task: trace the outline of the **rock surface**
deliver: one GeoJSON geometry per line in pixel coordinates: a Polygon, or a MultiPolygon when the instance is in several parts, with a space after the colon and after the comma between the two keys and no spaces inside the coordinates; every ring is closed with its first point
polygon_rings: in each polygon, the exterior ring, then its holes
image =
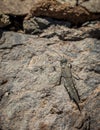
{"type": "Polygon", "coordinates": [[[100,88],[100,23],[99,19],[100,13],[99,0],[56,0],[16,0],[16,2],[12,0],[2,0],[0,3],[0,27],[2,30],[0,28],[0,130],[100,130],[100,88]],[[65,79],[61,81],[61,61],[66,61],[66,59],[69,63],[64,75],[65,79]],[[32,7],[31,15],[28,15],[30,19],[23,19],[32,7]],[[77,103],[74,97],[78,96],[79,100],[77,103]],[[66,89],[64,83],[66,83],[68,88],[66,89]],[[38,17],[34,17],[30,18],[30,16],[40,16],[38,17]],[[88,21],[90,20],[96,20],[94,21],[88,21]],[[74,26],[78,24],[80,26],[74,26]],[[34,35],[28,35],[30,34],[36,34],[34,35]],[[74,96],[74,92],[77,94],[74,96]],[[75,24],[73,27],[73,23],[75,24]],[[76,90],[75,92],[73,88],[76,90]],[[12,30],[14,31],[7,31],[12,30]]]}
{"type": "Polygon", "coordinates": [[[69,22],[63,21],[59,21],[51,18],[45,17],[46,18],[36,17],[32,17],[34,18],[30,18],[29,20],[24,20],[23,24],[23,28],[25,32],[26,33],[31,34],[35,34],[40,33],[45,29],[51,26],[52,25],[63,25],[67,27],[71,27],[71,23],[69,22]]]}
{"type": "Polygon", "coordinates": [[[99,106],[100,80],[100,36],[97,35],[100,27],[100,23],[92,23],[87,26],[77,29],[70,29],[63,25],[52,25],[47,29],[46,29],[39,35],[29,35],[11,32],[0,32],[0,129],[3,130],[80,130],[99,130],[100,126],[99,122],[100,118],[99,112],[100,112],[99,106]],[[81,114],[74,102],[70,100],[68,93],[64,87],[63,82],[60,85],[59,83],[61,72],[60,60],[64,57],[71,63],[72,67],[72,71],[73,79],[75,83],[80,96],[81,100],[79,104],[81,109],[81,114]]]}
{"type": "Polygon", "coordinates": [[[66,3],[62,3],[58,1],[54,0],[42,0],[42,1],[40,0],[40,1],[33,5],[32,9],[31,9],[30,13],[26,18],[26,19],[30,19],[31,17],[38,16],[43,16],[43,17],[45,16],[53,18],[66,20],[74,24],[78,25],[83,23],[87,21],[93,20],[100,19],[100,14],[98,14],[98,15],[90,11],[86,8],[82,6],[73,6],[69,3],[65,2],[66,3]]]}
{"type": "Polygon", "coordinates": [[[100,0],[56,0],[62,3],[70,3],[71,6],[76,6],[76,5],[85,7],[89,12],[96,13],[100,13],[100,0]]]}
{"type": "MultiPolygon", "coordinates": [[[[64,20],[71,23],[72,24],[79,25],[85,22],[93,20],[97,20],[100,19],[100,1],[98,0],[70,0],[72,1],[68,0],[17,0],[16,2],[13,0],[1,0],[0,3],[0,28],[7,27],[5,26],[11,25],[8,30],[15,30],[13,31],[19,30],[20,27],[22,30],[24,25],[24,31],[28,32],[32,31],[31,27],[37,32],[41,32],[41,29],[38,29],[38,23],[39,22],[37,22],[33,20],[27,21],[25,20],[23,25],[23,18],[27,15],[26,19],[29,19],[30,17],[39,16],[44,16],[57,19],[64,20]],[[21,19],[17,16],[21,16],[22,17],[21,19]],[[3,16],[3,18],[1,18],[1,13],[3,16]],[[37,27],[36,29],[34,29],[36,25],[37,27]],[[27,24],[28,22],[29,24],[29,25],[27,24]],[[32,24],[35,23],[35,25],[32,24]],[[11,20],[14,19],[13,21],[11,20]],[[13,19],[12,17],[13,15],[13,19]]],[[[43,22],[42,23],[43,25],[43,22]]]]}
{"type": "Polygon", "coordinates": [[[28,13],[29,13],[29,11],[32,7],[32,5],[38,0],[16,0],[16,2],[13,0],[0,0],[0,12],[4,13],[2,14],[7,14],[20,15],[24,15],[28,13]]]}
{"type": "Polygon", "coordinates": [[[26,33],[35,34],[41,32],[43,28],[44,29],[47,28],[50,24],[51,19],[47,18],[48,19],[37,17],[33,17],[35,18],[31,18],[30,20],[24,20],[23,25],[23,27],[26,33]]]}
{"type": "Polygon", "coordinates": [[[90,11],[90,12],[95,13],[100,13],[100,0],[83,0],[83,2],[81,2],[79,1],[80,6],[81,5],[90,11]]]}

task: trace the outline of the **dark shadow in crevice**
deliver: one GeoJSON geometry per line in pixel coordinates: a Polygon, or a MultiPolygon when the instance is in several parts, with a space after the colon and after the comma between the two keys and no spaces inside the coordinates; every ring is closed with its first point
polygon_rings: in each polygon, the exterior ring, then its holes
{"type": "Polygon", "coordinates": [[[11,23],[11,24],[3,28],[4,31],[12,31],[16,32],[20,30],[23,30],[23,21],[25,17],[23,14],[23,16],[17,15],[19,16],[15,15],[9,15],[11,23]]]}
{"type": "Polygon", "coordinates": [[[99,40],[100,40],[100,29],[98,27],[98,29],[90,31],[89,34],[91,38],[95,38],[99,40]]]}
{"type": "Polygon", "coordinates": [[[4,30],[0,29],[0,40],[2,37],[3,31],[4,30]]]}

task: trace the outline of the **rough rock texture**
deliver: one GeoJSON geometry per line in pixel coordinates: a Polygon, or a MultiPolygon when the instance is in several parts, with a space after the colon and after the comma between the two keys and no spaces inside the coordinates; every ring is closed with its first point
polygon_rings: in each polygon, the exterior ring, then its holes
{"type": "Polygon", "coordinates": [[[76,6],[76,5],[85,7],[89,12],[96,13],[100,13],[100,0],[56,0],[62,3],[66,3],[66,2],[71,4],[71,6],[76,6]]]}
{"type": "Polygon", "coordinates": [[[7,26],[8,28],[8,31],[9,30],[14,30],[14,31],[22,29],[21,25],[22,26],[23,19],[30,11],[30,10],[34,4],[35,3],[39,1],[37,0],[16,0],[16,2],[13,0],[0,0],[0,28],[3,28],[7,26]],[[8,25],[12,25],[10,26],[9,27],[8,26],[8,25]]]}
{"type": "Polygon", "coordinates": [[[41,35],[40,33],[40,37],[44,37],[49,38],[55,37],[55,36],[61,40],[65,41],[69,41],[84,40],[82,39],[90,37],[92,38],[96,38],[100,39],[100,22],[96,21],[95,22],[87,23],[83,24],[83,26],[79,28],[75,29],[76,28],[69,29],[71,28],[65,28],[65,24],[60,25],[56,24],[57,25],[52,24],[49,28],[45,29],[41,35]],[[95,24],[95,26],[92,25],[95,24]]]}
{"type": "Polygon", "coordinates": [[[52,25],[40,35],[36,35],[34,36],[11,32],[0,32],[0,129],[3,130],[99,130],[100,128],[100,110],[99,106],[100,96],[100,37],[98,31],[100,32],[100,24],[99,22],[77,29],[70,29],[64,26],[58,25],[52,25]],[[70,62],[72,66],[71,70],[73,75],[72,77],[76,85],[81,100],[79,104],[81,111],[81,113],[77,108],[74,102],[70,100],[68,93],[64,87],[63,82],[60,85],[59,83],[61,72],[60,60],[64,57],[70,62]]]}
{"type": "Polygon", "coordinates": [[[49,21],[49,18],[45,19],[46,18],[35,17],[33,18],[32,18],[28,20],[24,20],[23,25],[23,27],[26,33],[35,34],[41,32],[41,30],[47,28],[50,24],[51,18],[49,21]]]}
{"type": "Polygon", "coordinates": [[[79,0],[79,5],[81,5],[87,9],[91,12],[96,13],[100,13],[100,0],[82,0],[82,2],[79,0]]]}
{"type": "Polygon", "coordinates": [[[9,14],[20,15],[24,15],[28,13],[29,13],[29,11],[32,7],[32,5],[38,0],[16,0],[16,2],[13,0],[0,0],[0,12],[4,13],[5,14],[9,14]]]}
{"type": "MultiPolygon", "coordinates": [[[[71,23],[72,24],[79,25],[87,21],[95,20],[100,19],[100,1],[98,0],[60,0],[16,0],[16,2],[13,0],[1,0],[0,3],[0,28],[3,28],[7,26],[8,30],[19,31],[21,29],[18,28],[21,28],[22,31],[24,26],[25,33],[26,32],[41,32],[41,29],[38,28],[38,21],[37,22],[33,20],[27,21],[25,19],[24,24],[23,23],[24,17],[27,15],[26,19],[29,19],[30,17],[39,16],[47,16],[47,17],[59,19],[64,20],[71,23]],[[36,29],[35,28],[35,24],[37,27],[36,29]],[[8,25],[12,25],[10,26],[8,28],[8,25]],[[31,31],[34,30],[36,30],[37,31],[31,31]],[[1,17],[2,14],[2,19],[1,17]],[[28,24],[29,22],[29,26],[28,24]],[[19,17],[20,16],[22,17],[19,17]]],[[[43,25],[43,22],[42,23],[43,25]]]]}
{"type": "Polygon", "coordinates": [[[65,2],[67,3],[62,3],[58,1],[54,0],[42,0],[42,1],[40,0],[40,1],[33,5],[32,10],[31,8],[30,14],[25,18],[28,19],[31,17],[36,16],[45,16],[53,18],[66,20],[73,23],[74,24],[79,25],[77,24],[81,24],[87,21],[98,19],[100,18],[100,14],[96,15],[95,13],[91,13],[89,10],[82,6],[73,6],[69,3],[65,2]]]}
{"type": "Polygon", "coordinates": [[[0,130],[100,130],[100,71],[100,21],[89,21],[91,20],[100,19],[100,13],[99,0],[54,0],[16,0],[16,2],[13,0],[0,0],[0,28],[3,28],[0,31],[0,130]],[[64,80],[61,80],[61,62],[66,60],[68,61],[69,65],[65,71],[66,76],[64,80]],[[24,34],[7,31],[8,25],[11,30],[17,31],[23,29],[25,33],[29,33],[28,35],[24,34]],[[30,16],[28,15],[30,19],[25,19],[23,23],[24,16],[28,13],[31,8],[32,8],[30,16]],[[78,102],[75,102],[74,97],[77,96],[79,93],[79,98],[78,102]],[[71,24],[81,24],[80,28],[75,28],[78,27],[71,24]],[[66,90],[64,83],[66,83],[70,91],[66,90]],[[40,16],[38,17],[32,17],[34,16],[40,16]],[[29,35],[29,34],[36,34],[34,35],[29,35]],[[75,92],[73,88],[77,90],[75,92]],[[74,92],[77,94],[74,96],[74,92]]]}
{"type": "Polygon", "coordinates": [[[75,0],[55,0],[61,3],[70,3],[71,6],[76,6],[77,1],[75,0]]]}
{"type": "Polygon", "coordinates": [[[45,17],[46,18],[36,17],[32,17],[34,18],[30,18],[29,20],[24,20],[23,24],[23,28],[25,32],[26,33],[31,34],[35,34],[40,33],[45,29],[52,25],[63,25],[67,27],[71,27],[71,23],[70,22],[62,21],[55,20],[51,18],[45,17]]]}
{"type": "Polygon", "coordinates": [[[65,2],[72,4],[70,5],[75,6],[76,5],[85,7],[87,10],[93,13],[100,13],[100,0],[56,0],[63,3],[67,3],[65,2]]]}

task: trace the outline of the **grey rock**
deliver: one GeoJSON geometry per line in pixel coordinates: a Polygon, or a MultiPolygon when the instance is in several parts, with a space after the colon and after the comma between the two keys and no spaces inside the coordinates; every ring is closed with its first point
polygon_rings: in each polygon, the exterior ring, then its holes
{"type": "MultiPolygon", "coordinates": [[[[67,26],[64,24],[57,24],[53,25],[53,23],[47,30],[46,28],[40,36],[41,37],[51,38],[57,36],[55,37],[59,37],[57,38],[64,41],[75,41],[79,40],[78,41],[83,39],[91,37],[91,38],[95,38],[100,39],[100,34],[99,36],[100,30],[100,25],[99,27],[100,22],[96,22],[92,23],[91,22],[87,24],[89,25],[87,26],[84,25],[84,26],[77,29],[71,28],[71,29],[67,26]],[[95,25],[95,29],[94,27],[95,25]]],[[[96,49],[97,52],[98,48],[98,46],[96,49]]]]}
{"type": "Polygon", "coordinates": [[[40,16],[44,17],[48,17],[60,20],[66,20],[70,22],[75,25],[79,25],[84,23],[85,22],[93,20],[97,20],[100,19],[100,14],[96,14],[95,12],[90,13],[92,12],[90,11],[86,8],[78,4],[78,0],[76,0],[76,4],[74,6],[69,3],[71,2],[66,2],[62,4],[62,3],[55,0],[40,0],[39,2],[33,5],[32,9],[31,9],[29,14],[27,15],[26,19],[29,19],[35,16],[41,17],[40,16]]]}
{"type": "Polygon", "coordinates": [[[79,4],[86,8],[88,10],[93,13],[100,13],[100,0],[83,0],[81,1],[79,0],[79,4]]]}
{"type": "Polygon", "coordinates": [[[28,13],[29,13],[29,11],[32,7],[35,2],[39,0],[17,0],[16,2],[13,0],[5,0],[7,1],[3,0],[0,0],[0,12],[2,12],[4,14],[21,15],[24,15],[28,13]],[[13,8],[12,6],[13,4],[13,8]]]}
{"type": "MultiPolygon", "coordinates": [[[[71,33],[73,34],[73,30],[76,32],[79,31],[79,36],[81,37],[83,33],[87,33],[92,27],[81,27],[80,31],[76,29],[68,29],[67,27],[54,25],[43,32],[40,36],[34,35],[29,35],[11,32],[2,32],[0,43],[0,105],[0,129],[5,130],[67,130],[77,130],[80,128],[81,130],[89,128],[89,124],[91,129],[91,130],[95,130],[99,129],[99,118],[100,120],[99,111],[99,97],[100,89],[99,91],[100,82],[99,73],[94,73],[100,69],[98,69],[97,65],[100,61],[100,40],[97,38],[93,38],[89,35],[85,37],[80,40],[73,40],[73,35],[71,37],[71,33]],[[72,66],[71,71],[72,71],[73,79],[76,85],[81,101],[79,104],[81,108],[81,114],[78,110],[76,106],[70,99],[68,94],[63,85],[59,83],[61,72],[60,60],[64,57],[70,62],[72,66]],[[62,30],[66,30],[66,35],[69,31],[70,35],[66,36],[66,41],[61,40],[57,35],[62,35],[62,30]],[[56,35],[50,38],[43,37],[42,35],[46,35],[46,32],[48,32],[48,37],[50,32],[55,32],[56,30],[56,35]],[[95,71],[87,71],[87,68],[91,68],[92,63],[95,67],[95,71]],[[82,28],[84,31],[80,32],[82,28]],[[53,27],[53,30],[49,30],[53,27]]],[[[97,28],[95,28],[97,25],[93,26],[96,33],[97,28]]]]}
{"type": "Polygon", "coordinates": [[[87,71],[94,71],[96,73],[100,74],[100,64],[96,64],[94,65],[89,66],[91,67],[87,67],[87,71]]]}
{"type": "Polygon", "coordinates": [[[95,72],[100,74],[100,64],[99,64],[95,66],[94,70],[95,72]]]}
{"type": "Polygon", "coordinates": [[[47,28],[51,25],[61,25],[59,26],[64,25],[66,27],[71,27],[71,23],[66,21],[67,22],[63,21],[59,21],[51,18],[45,17],[44,18],[38,17],[34,17],[28,20],[24,20],[23,25],[24,31],[29,34],[34,34],[42,32],[43,30],[47,28]]]}
{"type": "Polygon", "coordinates": [[[33,34],[41,32],[42,30],[43,29],[49,26],[50,25],[50,21],[49,23],[48,19],[36,17],[33,18],[29,19],[31,20],[24,20],[23,25],[23,27],[26,33],[30,33],[33,34]]]}
{"type": "Polygon", "coordinates": [[[89,12],[96,13],[100,13],[100,0],[58,0],[59,2],[64,3],[68,3],[73,6],[79,5],[78,6],[80,5],[87,9],[89,12]]]}

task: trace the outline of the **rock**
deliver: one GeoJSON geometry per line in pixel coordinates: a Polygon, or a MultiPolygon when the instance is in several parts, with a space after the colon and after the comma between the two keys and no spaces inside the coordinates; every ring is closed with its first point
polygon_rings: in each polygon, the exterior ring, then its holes
{"type": "Polygon", "coordinates": [[[38,0],[17,0],[16,2],[13,0],[0,0],[0,12],[2,12],[4,14],[21,15],[24,15],[29,13],[29,10],[32,8],[33,4],[38,0]]]}
{"type": "Polygon", "coordinates": [[[94,69],[95,72],[100,74],[100,64],[97,64],[94,69]]]}
{"type": "Polygon", "coordinates": [[[0,78],[0,86],[6,83],[7,81],[8,80],[4,77],[5,78],[1,77],[0,78]]]}
{"type": "Polygon", "coordinates": [[[5,130],[44,130],[78,130],[78,129],[82,130],[86,129],[95,130],[99,130],[99,121],[100,117],[99,110],[99,90],[100,82],[99,69],[97,65],[100,61],[100,39],[96,37],[93,38],[89,33],[88,35],[89,30],[94,30],[96,34],[98,31],[98,25],[96,24],[91,25],[93,26],[83,27],[79,29],[69,29],[68,27],[57,25],[52,25],[47,29],[45,29],[46,32],[41,33],[41,35],[28,35],[19,33],[11,32],[1,32],[0,39],[0,129],[5,130]],[[64,57],[70,62],[72,66],[71,70],[73,79],[75,83],[81,100],[79,104],[81,110],[81,114],[74,102],[70,100],[69,96],[66,90],[62,81],[59,85],[61,72],[60,60],[64,57]],[[55,33],[54,37],[49,38],[41,36],[42,35],[47,32],[50,33],[50,31],[55,33]],[[66,31],[66,40],[64,41],[58,38],[62,36],[62,31],[66,31]],[[76,34],[73,33],[78,32],[78,36],[83,37],[79,39],[77,38],[72,39],[76,34]],[[88,68],[91,68],[91,65],[95,66],[95,70],[90,72],[88,68]],[[49,29],[51,28],[54,30],[49,29]]]}
{"type": "Polygon", "coordinates": [[[88,12],[96,13],[100,13],[100,0],[83,0],[83,2],[79,1],[79,5],[83,6],[84,7],[88,10],[90,11],[88,12]]]}
{"type": "Polygon", "coordinates": [[[78,119],[76,121],[74,125],[75,128],[72,130],[79,130],[77,129],[85,130],[89,130],[87,129],[93,130],[91,129],[98,130],[99,129],[99,125],[95,126],[96,122],[98,122],[99,118],[100,118],[97,114],[98,112],[97,111],[99,110],[99,106],[97,105],[100,99],[99,92],[100,94],[100,90],[98,86],[91,94],[90,96],[89,94],[89,97],[87,101],[86,101],[84,106],[86,107],[83,107],[83,111],[80,115],[78,119]],[[97,118],[94,116],[97,115],[97,118]],[[87,110],[88,113],[86,113],[87,110]]]}
{"type": "Polygon", "coordinates": [[[100,13],[100,0],[56,0],[62,3],[70,3],[71,6],[76,6],[76,5],[85,7],[89,12],[96,13],[100,13]]]}
{"type": "Polygon", "coordinates": [[[35,17],[33,18],[29,19],[31,20],[24,20],[23,25],[23,29],[24,27],[25,32],[31,34],[29,33],[34,34],[41,32],[42,30],[43,29],[44,29],[50,25],[50,23],[49,19],[44,18],[35,17]]]}
{"type": "Polygon", "coordinates": [[[89,66],[91,67],[87,67],[87,70],[90,71],[94,71],[96,73],[100,74],[100,64],[97,64],[93,65],[89,66]]]}
{"type": "Polygon", "coordinates": [[[13,0],[0,0],[0,28],[3,27],[1,28],[7,27],[4,29],[9,30],[17,31],[22,30],[22,25],[23,19],[26,15],[26,13],[27,15],[34,4],[35,2],[36,4],[37,0],[17,0],[16,2],[13,0]],[[8,26],[9,25],[11,26],[8,26]]]}
{"type": "Polygon", "coordinates": [[[76,0],[70,0],[72,1],[68,0],[57,0],[58,2],[63,3],[68,3],[72,6],[76,6],[77,2],[76,0]]]}
{"type": "Polygon", "coordinates": [[[11,24],[10,20],[8,15],[2,14],[0,14],[0,28],[3,27],[4,27],[11,24]]]}
{"type": "Polygon", "coordinates": [[[71,23],[63,21],[59,21],[51,18],[45,17],[44,18],[38,17],[34,17],[28,20],[24,20],[23,25],[23,26],[25,33],[32,34],[36,34],[41,32],[48,27],[52,25],[56,25],[55,26],[57,25],[62,26],[71,27],[71,23]]]}
{"type": "Polygon", "coordinates": [[[96,15],[95,13],[92,13],[88,10],[82,6],[73,6],[69,3],[62,3],[55,0],[44,0],[40,1],[33,5],[32,9],[31,9],[30,13],[26,18],[26,19],[30,19],[31,17],[38,16],[43,16],[43,17],[45,16],[53,18],[66,20],[76,25],[82,24],[83,23],[87,21],[99,19],[100,18],[100,14],[96,15]]]}
{"type": "Polygon", "coordinates": [[[58,24],[54,25],[52,24],[49,28],[44,30],[42,34],[41,33],[40,37],[51,38],[55,37],[55,36],[59,39],[65,41],[73,41],[82,40],[89,37],[94,38],[100,39],[100,34],[99,36],[100,32],[100,22],[96,22],[94,23],[88,23],[88,26],[84,26],[77,29],[71,28],[71,29],[64,25],[66,24],[62,23],[64,24],[58,24]]]}

